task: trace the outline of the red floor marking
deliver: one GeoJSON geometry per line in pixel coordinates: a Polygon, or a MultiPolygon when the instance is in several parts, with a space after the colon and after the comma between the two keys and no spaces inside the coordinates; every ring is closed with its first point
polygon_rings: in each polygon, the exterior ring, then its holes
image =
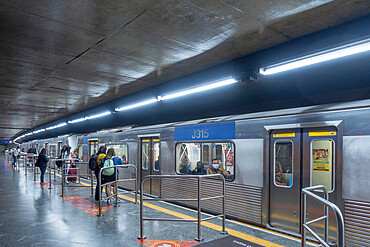
{"type": "MultiPolygon", "coordinates": [[[[43,183],[45,184],[40,184],[40,186],[44,189],[48,189],[49,187],[49,183],[47,182],[43,183]]],[[[52,184],[51,187],[52,188],[56,187],[60,187],[62,185],[56,185],[52,184]]],[[[39,182],[41,181],[38,180],[34,181],[34,183],[41,183],[39,182]]]]}
{"type": "MultiPolygon", "coordinates": [[[[92,216],[97,216],[99,213],[99,206],[84,199],[88,198],[90,197],[71,196],[61,196],[62,199],[68,202],[85,212],[91,215],[92,216]]],[[[113,207],[111,206],[105,206],[107,207],[102,207],[102,213],[113,207]]]]}
{"type": "Polygon", "coordinates": [[[146,239],[136,240],[145,247],[186,247],[198,245],[200,243],[193,241],[185,241],[167,240],[161,240],[146,239]]]}

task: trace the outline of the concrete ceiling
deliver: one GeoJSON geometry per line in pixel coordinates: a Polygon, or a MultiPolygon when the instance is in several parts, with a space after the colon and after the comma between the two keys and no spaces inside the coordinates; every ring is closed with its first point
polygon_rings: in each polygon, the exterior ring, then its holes
{"type": "Polygon", "coordinates": [[[370,14],[369,0],[351,0],[335,1],[325,0],[251,0],[247,1],[225,0],[178,1],[170,0],[153,1],[149,0],[104,1],[88,0],[36,0],[32,1],[16,0],[0,1],[0,138],[13,136],[20,132],[88,108],[208,67],[259,51],[296,38],[370,14]]]}

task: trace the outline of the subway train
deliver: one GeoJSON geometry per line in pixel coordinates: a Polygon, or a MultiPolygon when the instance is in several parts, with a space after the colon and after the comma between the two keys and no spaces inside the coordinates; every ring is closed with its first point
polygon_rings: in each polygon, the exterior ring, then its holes
{"type": "MultiPolygon", "coordinates": [[[[198,182],[192,178],[185,178],[189,174],[205,174],[212,164],[212,159],[219,159],[221,168],[226,171],[226,214],[228,218],[249,223],[293,235],[299,235],[301,216],[301,188],[317,185],[325,185],[329,192],[329,200],[336,204],[343,213],[345,221],[345,240],[347,246],[370,246],[370,100],[355,102],[314,106],[195,120],[184,122],[166,123],[161,125],[110,129],[82,135],[68,135],[22,143],[22,147],[28,148],[33,144],[39,148],[46,147],[50,156],[57,157],[65,141],[78,148],[80,156],[86,161],[102,145],[115,148],[116,153],[129,163],[137,165],[138,180],[150,174],[177,174],[180,178],[172,179],[151,179],[144,185],[143,192],[154,197],[173,198],[196,198],[198,182]]],[[[220,179],[202,179],[202,196],[216,196],[223,192],[220,179]]],[[[311,199],[307,199],[307,216],[308,221],[323,215],[323,207],[311,199]]],[[[202,201],[202,210],[211,213],[221,212],[221,199],[202,201]]],[[[333,213],[330,213],[329,230],[331,238],[336,237],[336,221],[333,213]]],[[[313,226],[321,235],[323,231],[323,221],[318,221],[313,226]]],[[[192,202],[183,202],[178,204],[190,207],[197,206],[192,202]]],[[[125,189],[133,189],[133,184],[124,184],[125,189]]],[[[119,173],[123,176],[132,176],[133,174],[119,173]]]]}

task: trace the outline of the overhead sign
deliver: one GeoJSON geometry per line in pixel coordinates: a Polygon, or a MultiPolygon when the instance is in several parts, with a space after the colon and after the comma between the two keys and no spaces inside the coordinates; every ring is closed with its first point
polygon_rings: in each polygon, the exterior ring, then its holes
{"type": "Polygon", "coordinates": [[[224,122],[222,123],[203,124],[197,125],[185,126],[175,127],[175,141],[190,141],[213,140],[224,140],[235,139],[235,122],[224,122]]]}

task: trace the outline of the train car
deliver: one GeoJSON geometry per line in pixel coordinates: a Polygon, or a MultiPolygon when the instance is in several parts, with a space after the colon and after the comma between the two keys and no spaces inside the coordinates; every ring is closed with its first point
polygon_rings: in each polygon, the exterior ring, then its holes
{"type": "MultiPolygon", "coordinates": [[[[86,135],[70,135],[69,139],[74,138],[83,155],[87,157],[96,152],[100,144],[115,148],[116,154],[124,158],[127,163],[137,164],[139,180],[150,174],[178,174],[181,179],[153,179],[146,183],[143,189],[146,194],[167,198],[187,197],[194,198],[197,192],[197,181],[191,178],[186,179],[187,174],[206,174],[214,159],[219,161],[226,180],[226,213],[228,217],[294,235],[298,235],[300,231],[301,211],[301,188],[317,185],[325,185],[329,192],[329,199],[340,208],[345,217],[346,244],[350,246],[370,246],[370,179],[370,170],[368,166],[370,162],[370,100],[343,104],[307,107],[222,117],[133,128],[129,127],[111,130],[106,130],[86,135]]],[[[214,179],[203,179],[202,184],[202,195],[215,196],[221,193],[221,181],[214,179]]],[[[307,216],[309,220],[323,215],[323,207],[311,200],[307,200],[307,216]]],[[[213,213],[220,212],[221,202],[214,200],[202,202],[202,210],[213,213]]],[[[331,239],[336,237],[336,222],[332,213],[329,224],[331,239]]],[[[52,145],[59,148],[59,142],[63,142],[60,137],[46,140],[51,150],[52,145]]],[[[313,225],[317,231],[322,232],[324,222],[320,221],[313,225]]],[[[195,204],[181,202],[184,206],[195,207],[195,204]]],[[[127,185],[127,189],[133,189],[132,185],[127,185]]]]}

